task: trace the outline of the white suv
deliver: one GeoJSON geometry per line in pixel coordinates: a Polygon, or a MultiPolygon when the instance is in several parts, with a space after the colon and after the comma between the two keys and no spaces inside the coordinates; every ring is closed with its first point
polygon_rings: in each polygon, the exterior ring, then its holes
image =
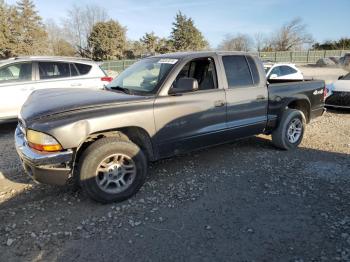
{"type": "Polygon", "coordinates": [[[18,57],[0,61],[0,121],[5,120],[16,119],[23,104],[27,98],[33,91],[38,89],[59,88],[82,88],[101,89],[113,79],[107,76],[97,63],[86,59],[58,57],[18,57]]]}

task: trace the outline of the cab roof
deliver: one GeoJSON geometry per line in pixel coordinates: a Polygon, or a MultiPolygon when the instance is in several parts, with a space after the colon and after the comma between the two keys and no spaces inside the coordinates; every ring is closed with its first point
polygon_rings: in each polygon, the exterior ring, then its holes
{"type": "Polygon", "coordinates": [[[190,52],[179,52],[164,54],[152,56],[152,57],[157,58],[172,58],[176,59],[191,58],[203,57],[207,56],[220,55],[251,55],[255,56],[257,54],[253,53],[237,51],[192,51],[190,52]]]}

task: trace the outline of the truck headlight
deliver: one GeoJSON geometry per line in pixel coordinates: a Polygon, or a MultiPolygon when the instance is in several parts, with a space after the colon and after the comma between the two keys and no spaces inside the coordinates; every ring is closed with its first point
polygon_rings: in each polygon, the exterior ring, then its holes
{"type": "Polygon", "coordinates": [[[62,150],[61,146],[56,139],[51,136],[44,133],[32,130],[27,130],[26,139],[27,137],[28,145],[35,150],[52,152],[62,150]]]}

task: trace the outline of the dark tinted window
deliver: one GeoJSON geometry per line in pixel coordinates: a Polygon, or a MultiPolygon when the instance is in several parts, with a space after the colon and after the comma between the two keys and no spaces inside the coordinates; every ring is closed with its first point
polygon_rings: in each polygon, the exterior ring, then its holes
{"type": "Polygon", "coordinates": [[[249,86],[253,85],[253,81],[251,75],[245,56],[241,55],[235,55],[233,56],[225,56],[223,57],[223,61],[224,65],[229,88],[240,87],[249,86]]]}
{"type": "Polygon", "coordinates": [[[270,74],[270,76],[274,74],[278,76],[278,77],[282,75],[280,68],[280,66],[276,66],[278,67],[273,68],[270,74]]]}
{"type": "Polygon", "coordinates": [[[280,69],[282,75],[287,75],[296,73],[298,72],[294,69],[288,66],[281,66],[280,69]]]}
{"type": "Polygon", "coordinates": [[[75,64],[75,65],[77,68],[81,76],[82,75],[88,74],[91,69],[91,67],[93,66],[84,64],[76,63],[75,64]]]}
{"type": "Polygon", "coordinates": [[[344,80],[350,80],[350,73],[346,75],[341,79],[344,80]]]}
{"type": "Polygon", "coordinates": [[[70,70],[69,65],[68,63],[52,62],[39,62],[39,71],[40,79],[46,79],[59,78],[70,77],[70,70]]]}
{"type": "Polygon", "coordinates": [[[251,56],[247,56],[247,60],[249,64],[253,78],[254,82],[254,84],[258,84],[260,81],[259,74],[256,64],[254,60],[251,56]]]}
{"type": "Polygon", "coordinates": [[[70,70],[71,76],[75,76],[79,75],[79,74],[74,64],[70,64],[70,70]]]}
{"type": "Polygon", "coordinates": [[[0,83],[15,81],[27,81],[32,80],[32,63],[28,62],[23,62],[25,63],[18,63],[5,66],[1,68],[0,69],[0,83]]]}

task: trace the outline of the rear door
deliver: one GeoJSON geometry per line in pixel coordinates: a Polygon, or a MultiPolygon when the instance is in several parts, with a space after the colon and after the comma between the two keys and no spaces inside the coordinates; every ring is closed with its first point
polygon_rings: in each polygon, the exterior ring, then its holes
{"type": "Polygon", "coordinates": [[[0,118],[15,118],[17,117],[24,102],[34,89],[33,78],[33,69],[32,62],[26,62],[15,62],[11,64],[5,65],[0,68],[0,118]]]}
{"type": "Polygon", "coordinates": [[[175,88],[176,81],[182,77],[189,77],[197,79],[200,88],[196,91],[174,95],[158,96],[155,101],[154,108],[154,115],[157,132],[155,136],[155,140],[161,156],[164,157],[217,143],[219,143],[223,138],[220,133],[226,128],[226,110],[225,93],[218,81],[216,70],[216,58],[212,57],[202,57],[204,58],[195,59],[186,63],[177,75],[171,87],[175,88]]]}
{"type": "Polygon", "coordinates": [[[40,61],[36,63],[37,72],[35,85],[35,89],[60,88],[76,88],[83,87],[83,82],[78,73],[76,68],[75,68],[74,64],[68,62],[52,61],[40,61]]]}
{"type": "Polygon", "coordinates": [[[106,76],[105,74],[99,66],[94,66],[87,64],[77,62],[73,64],[77,71],[79,75],[73,77],[79,79],[82,87],[86,88],[97,89],[101,89],[105,86],[104,85],[110,83],[102,80],[106,76]]]}
{"type": "Polygon", "coordinates": [[[257,63],[253,57],[242,55],[222,55],[222,61],[226,83],[226,89],[225,87],[227,106],[227,127],[232,138],[248,136],[263,132],[266,125],[267,119],[268,94],[266,84],[265,76],[259,72],[257,63]]]}

